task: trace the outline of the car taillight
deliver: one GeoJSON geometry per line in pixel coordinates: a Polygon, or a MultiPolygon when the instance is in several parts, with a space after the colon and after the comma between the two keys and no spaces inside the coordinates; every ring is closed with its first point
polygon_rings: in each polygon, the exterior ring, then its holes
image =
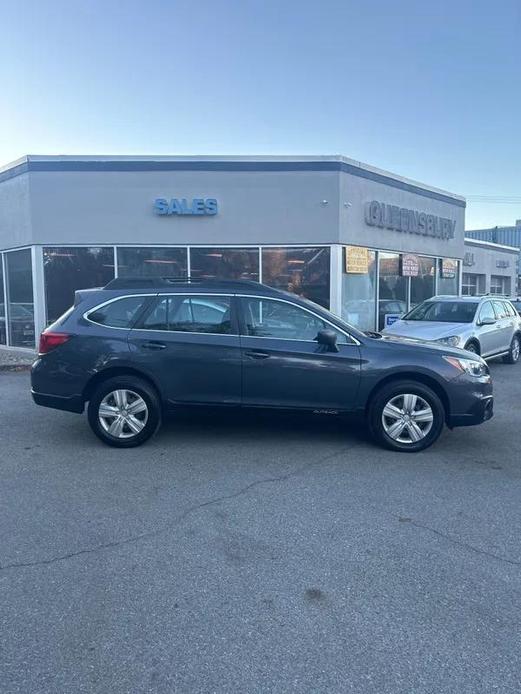
{"type": "Polygon", "coordinates": [[[50,332],[44,332],[40,335],[39,346],[39,351],[38,349],[40,355],[46,354],[61,345],[68,341],[71,337],[71,335],[66,333],[50,332]]]}

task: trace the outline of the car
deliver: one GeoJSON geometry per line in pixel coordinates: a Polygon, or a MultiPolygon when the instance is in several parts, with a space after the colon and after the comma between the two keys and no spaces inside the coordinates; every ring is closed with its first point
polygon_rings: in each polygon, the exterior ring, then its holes
{"type": "Polygon", "coordinates": [[[231,418],[237,407],[283,409],[333,415],[348,414],[364,418],[375,440],[390,449],[408,452],[420,451],[433,443],[444,428],[480,424],[493,416],[493,392],[489,369],[483,359],[455,348],[361,332],[323,308],[304,298],[251,281],[142,279],[117,278],[102,289],[76,291],[75,305],[41,334],[38,357],[31,368],[32,398],[39,405],[82,414],[86,406],[91,430],[106,444],[122,448],[141,445],[159,429],[164,413],[188,406],[217,406],[228,408],[231,418]]]}
{"type": "Polygon", "coordinates": [[[505,362],[513,364],[519,360],[521,349],[521,319],[510,300],[502,297],[488,295],[483,297],[469,297],[437,296],[424,301],[382,332],[389,336],[399,336],[424,340],[459,348],[479,355],[486,359],[502,357],[505,362]]]}
{"type": "MultiPolygon", "coordinates": [[[[35,340],[34,317],[33,309],[31,304],[14,303],[10,303],[9,307],[10,323],[10,335],[11,343],[20,346],[26,346],[34,348],[35,340]]],[[[0,302],[0,344],[5,344],[7,336],[7,327],[5,313],[5,304],[0,302]]]]}

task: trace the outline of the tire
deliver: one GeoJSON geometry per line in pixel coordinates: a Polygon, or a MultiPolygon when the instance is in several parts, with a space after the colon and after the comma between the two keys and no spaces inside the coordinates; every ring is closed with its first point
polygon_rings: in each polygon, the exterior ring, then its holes
{"type": "Polygon", "coordinates": [[[426,449],[436,441],[442,432],[445,420],[445,412],[443,404],[437,394],[430,388],[419,382],[411,380],[395,381],[383,386],[375,395],[370,404],[368,413],[369,427],[372,435],[378,443],[389,449],[404,452],[416,452],[426,449]],[[393,433],[392,425],[397,425],[393,433]],[[389,415],[384,414],[386,409],[389,415]]]}
{"type": "Polygon", "coordinates": [[[90,426],[95,435],[108,445],[120,448],[129,448],[141,445],[156,433],[161,424],[161,406],[159,398],[154,388],[145,381],[137,377],[124,375],[108,379],[100,384],[95,390],[91,397],[88,408],[88,418],[90,426]]]}
{"type": "Polygon", "coordinates": [[[480,350],[476,342],[472,341],[466,344],[464,348],[465,350],[477,355],[478,355],[480,354],[480,350]]]}
{"type": "Polygon", "coordinates": [[[521,349],[521,340],[519,335],[514,335],[511,343],[509,353],[503,357],[503,362],[510,364],[515,364],[519,361],[521,349]]]}

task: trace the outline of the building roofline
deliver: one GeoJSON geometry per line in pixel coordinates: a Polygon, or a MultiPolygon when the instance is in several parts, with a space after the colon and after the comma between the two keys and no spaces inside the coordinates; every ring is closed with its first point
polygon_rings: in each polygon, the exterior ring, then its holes
{"type": "Polygon", "coordinates": [[[379,182],[401,189],[462,207],[467,206],[464,197],[418,182],[340,155],[288,156],[261,155],[257,156],[224,156],[218,155],[196,156],[134,155],[115,156],[101,155],[27,155],[0,168],[0,182],[28,172],[75,171],[155,171],[164,170],[233,171],[279,171],[342,172],[379,182]]]}
{"type": "Polygon", "coordinates": [[[520,250],[519,247],[501,244],[484,240],[472,238],[465,237],[464,240],[465,246],[466,244],[486,247],[494,249],[504,250],[512,252],[519,254],[520,250]]]}

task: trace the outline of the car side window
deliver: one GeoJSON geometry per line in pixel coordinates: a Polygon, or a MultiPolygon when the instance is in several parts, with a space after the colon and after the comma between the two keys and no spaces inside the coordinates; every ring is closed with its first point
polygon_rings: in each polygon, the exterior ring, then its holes
{"type": "Polygon", "coordinates": [[[479,320],[480,322],[487,319],[491,319],[495,321],[496,317],[493,306],[492,307],[492,302],[488,301],[483,303],[480,309],[479,316],[479,320]]]}
{"type": "Polygon", "coordinates": [[[508,302],[503,302],[506,310],[507,316],[512,317],[516,316],[516,313],[512,305],[508,302]]]}
{"type": "Polygon", "coordinates": [[[507,317],[507,313],[503,302],[497,300],[493,302],[494,308],[498,319],[507,317]]]}
{"type": "Polygon", "coordinates": [[[111,302],[94,310],[87,314],[88,319],[93,322],[109,327],[126,328],[131,328],[133,323],[144,303],[147,297],[143,296],[135,297],[124,297],[111,302]]]}
{"type": "Polygon", "coordinates": [[[158,302],[140,324],[140,329],[182,332],[221,334],[232,334],[231,317],[231,297],[227,296],[183,295],[161,296],[158,302]]]}
{"type": "Polygon", "coordinates": [[[249,336],[277,338],[282,339],[313,341],[320,330],[331,329],[337,334],[337,341],[344,344],[349,342],[344,334],[317,316],[293,304],[272,299],[244,298],[243,303],[247,332],[249,336]]]}

